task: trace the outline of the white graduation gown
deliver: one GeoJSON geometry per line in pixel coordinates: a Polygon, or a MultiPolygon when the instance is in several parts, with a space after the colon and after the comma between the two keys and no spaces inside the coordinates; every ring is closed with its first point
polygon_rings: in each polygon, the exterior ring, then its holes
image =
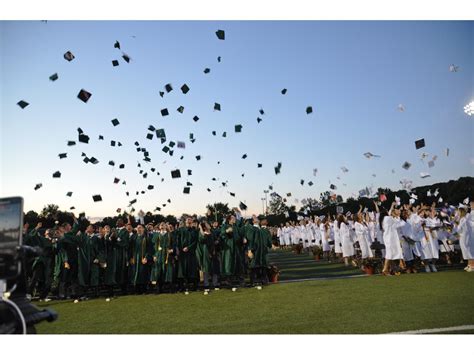
{"type": "Polygon", "coordinates": [[[349,227],[343,222],[340,226],[339,229],[339,233],[342,245],[342,249],[343,257],[352,257],[355,253],[353,242],[351,238],[349,227]]]}
{"type": "Polygon", "coordinates": [[[333,224],[333,230],[334,238],[335,244],[334,242],[335,248],[335,252],[338,253],[342,253],[341,239],[340,236],[339,229],[337,225],[337,221],[334,221],[333,224]]]}
{"type": "Polygon", "coordinates": [[[369,230],[367,226],[358,222],[354,223],[356,237],[360,247],[363,259],[369,258],[373,257],[373,254],[371,248],[370,250],[369,230]]]}
{"type": "Polygon", "coordinates": [[[323,252],[327,252],[331,250],[331,245],[329,244],[330,238],[330,230],[329,228],[327,232],[324,225],[324,224],[321,223],[319,227],[320,231],[321,239],[321,243],[323,252]]]}
{"type": "Polygon", "coordinates": [[[400,238],[400,242],[402,250],[403,255],[403,259],[406,261],[412,261],[414,258],[413,252],[413,248],[415,244],[411,243],[408,242],[404,237],[409,238],[407,239],[413,240],[413,232],[412,227],[410,223],[406,223],[401,227],[400,227],[398,231],[400,238]]]}
{"type": "Polygon", "coordinates": [[[474,240],[472,224],[473,223],[472,219],[473,217],[471,211],[470,216],[468,215],[460,219],[459,224],[455,226],[454,231],[458,233],[460,237],[459,241],[462,254],[464,260],[470,260],[474,259],[474,240]]]}
{"type": "Polygon", "coordinates": [[[384,231],[383,236],[384,243],[386,248],[385,257],[388,260],[396,260],[403,259],[403,254],[401,246],[397,229],[406,223],[398,218],[394,218],[390,216],[386,216],[383,220],[383,227],[384,231]]]}

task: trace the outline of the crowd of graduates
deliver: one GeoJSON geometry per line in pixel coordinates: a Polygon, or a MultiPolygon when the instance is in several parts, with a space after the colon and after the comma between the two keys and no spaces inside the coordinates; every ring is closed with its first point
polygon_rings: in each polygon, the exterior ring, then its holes
{"type": "Polygon", "coordinates": [[[36,295],[40,300],[48,301],[55,297],[62,299],[73,299],[75,303],[93,297],[106,297],[107,302],[119,295],[137,293],[186,292],[203,289],[205,294],[222,287],[228,287],[235,291],[238,287],[254,286],[259,288],[268,283],[268,250],[272,245],[272,237],[265,217],[242,218],[240,210],[236,208],[225,219],[221,225],[215,219],[184,216],[178,226],[163,222],[159,224],[133,224],[131,220],[118,219],[115,226],[89,224],[84,230],[80,230],[78,221],[74,216],[74,224],[64,223],[43,232],[41,222],[33,229],[24,228],[24,244],[42,248],[42,254],[27,263],[28,289],[29,295],[36,295]]]}

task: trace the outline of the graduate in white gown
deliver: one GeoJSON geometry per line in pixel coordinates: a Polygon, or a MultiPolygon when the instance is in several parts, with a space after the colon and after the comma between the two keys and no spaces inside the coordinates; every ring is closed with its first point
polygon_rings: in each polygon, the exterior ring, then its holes
{"type": "Polygon", "coordinates": [[[335,218],[333,222],[332,223],[332,228],[334,239],[334,243],[336,256],[339,260],[341,258],[342,254],[342,245],[340,236],[339,231],[337,219],[335,218]]]}
{"type": "Polygon", "coordinates": [[[349,227],[346,219],[344,215],[340,214],[337,219],[338,225],[339,234],[342,246],[341,247],[345,265],[349,266],[350,259],[355,255],[355,249],[354,251],[353,241],[351,238],[349,227]]]}
{"type": "Polygon", "coordinates": [[[434,262],[438,257],[438,245],[436,235],[431,232],[431,228],[435,226],[430,218],[431,213],[429,208],[421,204],[420,214],[421,220],[421,231],[422,233],[420,241],[420,256],[424,263],[426,272],[437,272],[434,262]]]}
{"type": "Polygon", "coordinates": [[[412,224],[408,223],[411,213],[408,209],[404,209],[401,213],[401,219],[406,222],[404,225],[399,228],[398,232],[400,239],[401,248],[402,248],[403,259],[404,263],[401,264],[402,269],[403,269],[408,273],[416,273],[416,269],[414,267],[414,247],[416,243],[413,237],[413,231],[412,224]]]}
{"type": "Polygon", "coordinates": [[[284,226],[282,233],[283,231],[283,237],[286,248],[291,247],[291,230],[289,222],[286,222],[285,228],[284,226]]]}
{"type": "Polygon", "coordinates": [[[363,261],[368,258],[372,258],[373,256],[372,250],[370,248],[370,244],[371,244],[369,236],[369,229],[364,220],[362,213],[361,212],[356,215],[356,220],[354,224],[356,239],[359,243],[360,248],[362,256],[361,257],[363,261]]]}
{"type": "Polygon", "coordinates": [[[463,259],[468,261],[468,265],[466,266],[465,270],[469,272],[474,272],[474,234],[473,236],[474,218],[473,211],[474,207],[471,201],[471,209],[470,213],[467,213],[467,209],[461,207],[457,212],[455,226],[453,231],[459,236],[459,240],[463,259]]]}
{"type": "Polygon", "coordinates": [[[386,249],[384,267],[382,271],[382,275],[390,275],[390,271],[395,269],[393,263],[394,260],[398,260],[403,259],[403,254],[398,233],[398,228],[402,227],[406,223],[400,219],[400,211],[395,208],[396,202],[393,202],[390,210],[388,215],[383,218],[382,229],[383,227],[383,236],[384,242],[386,249]]]}
{"type": "Polygon", "coordinates": [[[329,244],[330,240],[330,225],[328,221],[324,222],[320,221],[319,224],[320,233],[321,237],[321,244],[323,252],[323,258],[327,260],[328,261],[330,261],[330,257],[331,245],[329,244]]]}

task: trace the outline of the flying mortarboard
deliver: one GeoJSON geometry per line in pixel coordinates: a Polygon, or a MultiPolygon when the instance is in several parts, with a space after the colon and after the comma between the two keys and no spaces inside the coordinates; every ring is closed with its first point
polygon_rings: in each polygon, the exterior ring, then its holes
{"type": "Polygon", "coordinates": [[[18,107],[19,105],[21,109],[23,109],[29,105],[29,103],[23,100],[21,100],[17,103],[18,107]]]}
{"type": "Polygon", "coordinates": [[[175,142],[174,141],[170,141],[169,143],[169,147],[174,147],[175,146],[175,142]]]}
{"type": "Polygon", "coordinates": [[[99,140],[104,140],[104,136],[103,135],[99,135],[99,139],[98,137],[99,140]]]}
{"type": "Polygon", "coordinates": [[[171,84],[169,83],[165,85],[165,89],[167,93],[171,92],[173,89],[171,84]]]}
{"type": "Polygon", "coordinates": [[[306,109],[306,113],[309,114],[310,114],[314,111],[313,110],[312,106],[308,106],[306,109]]]}
{"type": "Polygon", "coordinates": [[[75,57],[72,52],[68,51],[63,55],[63,56],[65,60],[69,61],[69,62],[73,60],[75,57]]]}
{"type": "Polygon", "coordinates": [[[173,179],[175,178],[179,178],[181,177],[180,170],[178,169],[171,171],[171,175],[173,179]]]}
{"type": "Polygon", "coordinates": [[[111,140],[111,142],[110,143],[112,147],[115,147],[116,145],[116,141],[115,140],[111,140]]]}
{"type": "Polygon", "coordinates": [[[164,96],[164,92],[163,91],[159,91],[159,94],[162,98],[164,96]]]}
{"type": "Polygon", "coordinates": [[[260,167],[264,166],[260,163],[258,163],[257,166],[258,168],[262,168],[260,167]]]}
{"type": "Polygon", "coordinates": [[[114,45],[114,48],[120,49],[120,44],[117,40],[114,45]]]}
{"type": "Polygon", "coordinates": [[[430,177],[430,174],[429,173],[421,172],[420,175],[421,178],[425,178],[430,177]]]}
{"type": "Polygon", "coordinates": [[[98,202],[103,200],[102,199],[101,195],[93,195],[92,197],[94,202],[98,202]]]}
{"type": "Polygon", "coordinates": [[[199,119],[199,117],[198,116],[194,116],[193,119],[196,123],[199,119]]]}
{"type": "Polygon", "coordinates": [[[59,171],[55,171],[57,172],[53,173],[52,177],[55,178],[60,178],[61,177],[61,173],[59,171]]]}
{"type": "Polygon", "coordinates": [[[415,145],[416,149],[420,149],[424,147],[425,147],[425,143],[424,139],[420,139],[420,140],[415,141],[415,145]]]}
{"type": "Polygon", "coordinates": [[[221,60],[221,56],[218,56],[217,59],[217,60],[220,64],[221,60]]]}
{"type": "Polygon", "coordinates": [[[58,79],[58,75],[59,74],[56,73],[52,74],[49,78],[50,81],[56,81],[58,79]]]}
{"type": "Polygon", "coordinates": [[[309,186],[312,186],[313,184],[312,180],[311,182],[310,180],[308,183],[309,186]]]}
{"type": "Polygon", "coordinates": [[[235,193],[231,192],[228,193],[233,197],[235,197],[235,193]]]}
{"type": "Polygon", "coordinates": [[[218,39],[221,40],[225,40],[225,31],[223,30],[218,30],[215,32],[218,39]]]}
{"type": "Polygon", "coordinates": [[[118,184],[120,181],[120,179],[116,177],[114,179],[114,184],[118,184]]]}
{"type": "Polygon", "coordinates": [[[302,185],[304,185],[304,181],[305,182],[302,178],[300,181],[301,186],[302,185]]]}
{"type": "Polygon", "coordinates": [[[83,89],[82,88],[76,97],[85,103],[87,103],[90,98],[92,95],[91,93],[83,89]]]}
{"type": "Polygon", "coordinates": [[[155,131],[156,133],[157,138],[166,138],[165,130],[163,129],[158,129],[155,131]]]}
{"type": "Polygon", "coordinates": [[[428,167],[430,168],[434,167],[435,164],[433,160],[429,161],[428,162],[428,167]]]}
{"type": "Polygon", "coordinates": [[[149,185],[148,184],[147,189],[150,190],[154,189],[154,186],[153,185],[149,185]]]}
{"type": "Polygon", "coordinates": [[[119,66],[119,61],[117,60],[112,60],[112,64],[114,67],[119,66]]]}
{"type": "Polygon", "coordinates": [[[205,74],[208,74],[210,72],[210,68],[205,68],[204,71],[205,74]]]}
{"type": "Polygon", "coordinates": [[[185,194],[189,194],[190,192],[190,187],[184,187],[183,192],[185,194]]]}
{"type": "Polygon", "coordinates": [[[182,90],[183,94],[187,94],[188,93],[190,89],[189,88],[186,84],[183,84],[181,88],[181,92],[182,90]]]}
{"type": "Polygon", "coordinates": [[[161,110],[161,114],[162,116],[166,116],[169,115],[168,109],[166,108],[165,108],[161,110]]]}
{"type": "Polygon", "coordinates": [[[42,183],[39,183],[35,185],[34,189],[35,191],[39,189],[43,186],[42,183]]]}
{"type": "Polygon", "coordinates": [[[282,95],[285,95],[287,91],[287,90],[285,87],[281,92],[282,95]]]}
{"type": "Polygon", "coordinates": [[[226,138],[224,137],[226,137],[226,132],[223,132],[222,137],[226,138]]]}
{"type": "Polygon", "coordinates": [[[112,160],[111,159],[108,163],[109,165],[114,166],[115,166],[115,162],[112,160]]]}
{"type": "Polygon", "coordinates": [[[179,141],[177,143],[177,148],[185,149],[185,142],[179,141]]]}
{"type": "Polygon", "coordinates": [[[215,103],[214,106],[214,110],[217,111],[221,111],[221,105],[219,103],[215,103]]]}
{"type": "Polygon", "coordinates": [[[242,202],[239,203],[239,208],[244,211],[245,210],[247,210],[247,205],[242,202]]]}
{"type": "Polygon", "coordinates": [[[94,165],[99,163],[99,162],[95,157],[91,157],[90,159],[89,157],[89,161],[93,164],[94,164],[94,165]]]}
{"type": "Polygon", "coordinates": [[[184,108],[185,107],[182,106],[178,107],[177,111],[180,113],[183,113],[184,112],[184,108]]]}
{"type": "Polygon", "coordinates": [[[122,55],[122,59],[123,58],[125,62],[129,63],[131,58],[126,54],[125,53],[122,55]]]}
{"type": "Polygon", "coordinates": [[[244,154],[242,157],[242,159],[246,159],[247,158],[247,154],[244,154]]]}
{"type": "Polygon", "coordinates": [[[66,196],[71,197],[73,193],[74,192],[67,192],[66,196]]]}
{"type": "Polygon", "coordinates": [[[411,163],[410,163],[406,161],[402,166],[403,169],[407,170],[411,167],[411,163]]]}
{"type": "Polygon", "coordinates": [[[111,123],[114,125],[112,126],[116,126],[120,124],[119,120],[117,118],[113,118],[115,119],[111,120],[111,123]]]}
{"type": "Polygon", "coordinates": [[[60,159],[67,158],[67,153],[60,153],[59,156],[60,159]]]}
{"type": "Polygon", "coordinates": [[[192,175],[192,171],[193,170],[189,169],[187,171],[188,176],[192,175]]]}
{"type": "Polygon", "coordinates": [[[331,184],[330,187],[331,190],[335,190],[338,188],[333,184],[331,184]]]}
{"type": "Polygon", "coordinates": [[[153,138],[153,134],[152,133],[148,133],[146,137],[147,139],[152,140],[153,138]]]}
{"type": "Polygon", "coordinates": [[[197,161],[201,160],[201,156],[199,155],[198,155],[195,157],[197,161]]]}
{"type": "Polygon", "coordinates": [[[235,131],[236,133],[240,133],[242,131],[242,127],[244,127],[240,124],[236,125],[235,126],[235,131]]]}

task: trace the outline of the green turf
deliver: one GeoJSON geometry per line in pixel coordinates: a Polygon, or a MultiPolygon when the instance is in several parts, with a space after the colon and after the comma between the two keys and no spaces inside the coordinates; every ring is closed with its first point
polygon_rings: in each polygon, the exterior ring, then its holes
{"type": "MultiPolygon", "coordinates": [[[[260,291],[256,289],[240,289],[234,293],[229,290],[215,291],[206,296],[200,293],[133,296],[120,297],[109,302],[99,299],[74,304],[70,301],[52,302],[47,305],[59,313],[59,320],[53,323],[43,323],[38,326],[38,333],[60,333],[73,334],[77,333],[100,334],[124,333],[207,334],[306,334],[383,333],[474,324],[474,275],[457,270],[428,274],[424,273],[387,277],[379,276],[345,279],[274,284],[260,291]]],[[[314,262],[312,277],[327,274],[327,268],[334,267],[334,275],[339,275],[341,265],[314,262]]],[[[281,264],[282,274],[307,275],[306,267],[295,267],[306,270],[293,271],[281,264]]],[[[283,253],[271,257],[294,260],[296,265],[305,257],[283,253]]]]}

